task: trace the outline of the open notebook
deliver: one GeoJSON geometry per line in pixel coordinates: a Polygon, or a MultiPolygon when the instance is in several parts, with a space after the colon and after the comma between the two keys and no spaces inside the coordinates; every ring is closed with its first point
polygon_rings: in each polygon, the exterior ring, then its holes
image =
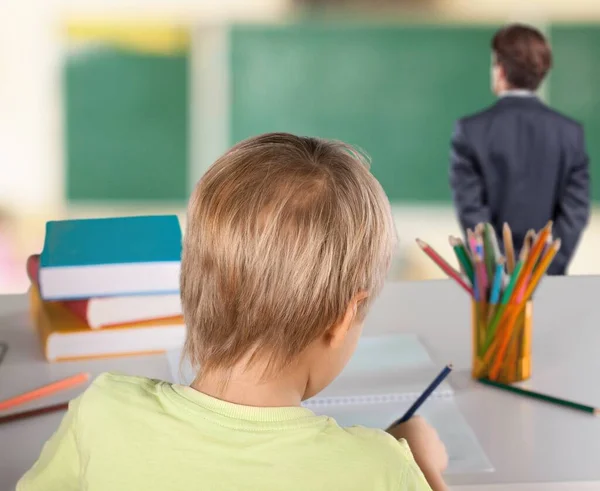
{"type": "MultiPolygon", "coordinates": [[[[403,334],[374,337],[362,337],[350,361],[341,374],[326,388],[316,396],[306,401],[304,405],[312,409],[320,406],[365,404],[395,402],[411,402],[417,399],[443,367],[434,365],[425,349],[416,336],[411,334],[403,334]]],[[[430,397],[434,399],[453,397],[453,392],[449,384],[443,382],[430,397]]]]}
{"type": "MultiPolygon", "coordinates": [[[[384,429],[401,417],[438,373],[441,367],[434,364],[416,335],[408,334],[400,334],[375,337],[362,337],[356,351],[348,364],[338,378],[319,394],[304,402],[304,406],[319,414],[332,417],[342,426],[359,425],[384,429]]],[[[454,393],[448,382],[443,382],[418,412],[436,428],[449,453],[449,463],[448,474],[484,472],[493,470],[474,433],[465,420],[454,400],[454,393]]],[[[173,381],[187,385],[193,380],[194,374],[187,362],[181,363],[181,351],[171,351],[168,355],[173,381]]]]}

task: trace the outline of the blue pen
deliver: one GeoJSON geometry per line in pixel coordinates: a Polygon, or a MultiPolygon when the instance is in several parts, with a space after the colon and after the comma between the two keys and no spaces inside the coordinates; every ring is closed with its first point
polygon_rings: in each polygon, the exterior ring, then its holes
{"type": "Polygon", "coordinates": [[[401,418],[391,425],[392,427],[405,422],[412,418],[416,412],[421,406],[435,390],[445,379],[449,375],[453,368],[451,364],[450,364],[445,367],[425,390],[417,400],[413,404],[401,418]]]}
{"type": "Polygon", "coordinates": [[[496,268],[495,274],[490,296],[490,304],[498,304],[500,297],[500,292],[502,288],[503,279],[504,273],[504,258],[500,258],[497,263],[496,268]]]}

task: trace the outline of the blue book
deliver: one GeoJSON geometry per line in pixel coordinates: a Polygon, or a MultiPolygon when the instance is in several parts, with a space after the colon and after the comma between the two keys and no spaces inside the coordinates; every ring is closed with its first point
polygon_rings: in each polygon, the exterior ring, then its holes
{"type": "Polygon", "coordinates": [[[148,216],[52,221],[47,223],[45,241],[40,260],[39,280],[42,297],[46,300],[60,300],[110,296],[175,293],[179,292],[179,279],[182,235],[178,219],[175,215],[148,216]]]}

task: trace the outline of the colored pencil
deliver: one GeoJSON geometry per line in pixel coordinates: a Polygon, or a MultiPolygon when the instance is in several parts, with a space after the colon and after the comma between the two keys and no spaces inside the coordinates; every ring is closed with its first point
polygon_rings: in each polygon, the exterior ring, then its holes
{"type": "Polygon", "coordinates": [[[528,282],[529,282],[530,277],[529,275],[529,279],[525,280],[524,284],[521,287],[516,297],[516,300],[515,300],[517,304],[522,302],[525,292],[526,287],[528,282]]]}
{"type": "Polygon", "coordinates": [[[485,321],[487,314],[486,312],[488,305],[485,300],[481,300],[475,303],[475,313],[474,324],[476,345],[473,349],[478,352],[481,346],[482,342],[485,338],[486,330],[486,325],[485,321]]]}
{"type": "Polygon", "coordinates": [[[561,239],[556,239],[545,253],[543,258],[539,262],[538,266],[532,276],[524,295],[526,301],[532,297],[543,276],[546,272],[554,258],[560,249],[561,245],[561,239]]]}
{"type": "MultiPolygon", "coordinates": [[[[498,309],[499,304],[494,304],[490,303],[489,306],[487,314],[486,331],[485,331],[487,334],[489,326],[491,325],[494,318],[498,309]]],[[[485,346],[482,344],[480,344],[480,346],[485,346]]]]}
{"type": "Polygon", "coordinates": [[[512,275],[511,274],[510,280],[502,296],[501,302],[504,304],[508,304],[512,295],[517,281],[520,275],[521,270],[523,266],[523,261],[519,260],[516,265],[512,275]]]}
{"type": "Polygon", "coordinates": [[[459,263],[472,284],[474,283],[474,271],[472,262],[468,252],[462,240],[456,237],[450,236],[449,239],[450,245],[452,246],[459,263]]]}
{"type": "Polygon", "coordinates": [[[476,254],[480,257],[483,262],[485,266],[486,278],[486,283],[489,281],[488,274],[485,254],[484,231],[485,229],[483,224],[478,224],[475,229],[475,242],[476,254]]]}
{"type": "Polygon", "coordinates": [[[552,246],[554,242],[552,234],[550,232],[547,237],[546,243],[540,256],[534,267],[534,271],[540,264],[542,259],[552,246]]]}
{"type": "Polygon", "coordinates": [[[552,234],[549,234],[547,238],[546,247],[545,245],[544,253],[547,252],[552,245],[554,241],[552,234]]]}
{"type": "Polygon", "coordinates": [[[425,390],[400,419],[395,422],[392,426],[402,423],[407,421],[414,416],[414,415],[422,405],[442,382],[443,382],[450,373],[453,367],[451,363],[442,369],[442,370],[425,390]]]}
{"type": "Polygon", "coordinates": [[[536,243],[527,257],[511,296],[510,302],[516,301],[519,294],[521,300],[517,305],[521,307],[512,310],[511,316],[503,323],[504,327],[499,334],[501,337],[496,354],[495,360],[490,371],[490,378],[495,379],[501,367],[502,361],[511,338],[514,321],[524,306],[524,302],[528,297],[527,290],[531,294],[534,285],[530,280],[526,291],[520,295],[520,291],[524,286],[528,280],[539,257],[545,244],[547,236],[551,232],[552,222],[548,223],[536,238],[536,243]]]}
{"type": "Polygon", "coordinates": [[[527,325],[532,312],[527,313],[527,304],[524,303],[525,309],[518,309],[519,313],[514,319],[514,324],[511,328],[510,338],[503,367],[509,380],[515,380],[517,377],[517,373],[522,371],[521,364],[518,357],[528,357],[531,349],[527,350],[524,347],[532,326],[527,325]]]}
{"type": "Polygon", "coordinates": [[[560,398],[505,384],[492,381],[488,379],[480,379],[479,381],[483,384],[520,395],[542,401],[562,406],[568,408],[589,413],[596,416],[600,416],[600,409],[590,406],[560,398]]]}
{"type": "Polygon", "coordinates": [[[497,247],[498,246],[494,247],[494,243],[496,240],[495,232],[490,223],[486,223],[483,228],[484,259],[485,260],[487,276],[490,282],[493,280],[495,272],[496,266],[497,255],[496,254],[497,247]]]}
{"type": "Polygon", "coordinates": [[[66,402],[39,408],[11,414],[4,416],[0,416],[0,424],[2,424],[20,420],[33,417],[60,411],[66,411],[70,403],[66,402]]]}
{"type": "Polygon", "coordinates": [[[501,253],[498,237],[496,234],[495,230],[491,224],[489,224],[491,242],[494,253],[494,254],[496,261],[500,257],[502,252],[501,253]]]}
{"type": "Polygon", "coordinates": [[[472,229],[468,229],[467,232],[468,245],[473,256],[476,252],[476,247],[477,243],[475,234],[472,229]]]}
{"type": "Polygon", "coordinates": [[[477,281],[478,297],[480,297],[476,300],[484,301],[484,303],[487,299],[487,286],[486,268],[483,259],[478,256],[475,259],[475,268],[477,281]]]}
{"type": "Polygon", "coordinates": [[[418,245],[449,277],[453,279],[464,289],[471,295],[473,295],[473,291],[472,287],[467,284],[458,271],[449,264],[430,246],[426,243],[420,239],[416,239],[418,245]]]}
{"type": "Polygon", "coordinates": [[[497,262],[490,297],[490,303],[497,304],[500,298],[500,294],[504,272],[504,267],[505,261],[504,257],[500,257],[497,262]]]}
{"type": "Polygon", "coordinates": [[[478,273],[476,267],[476,275],[478,275],[479,286],[480,296],[482,300],[487,300],[487,293],[490,279],[487,273],[487,267],[485,263],[485,253],[484,248],[483,241],[482,237],[476,235],[476,251],[473,257],[477,257],[480,259],[483,266],[482,268],[482,272],[478,273]]]}
{"type": "MultiPolygon", "coordinates": [[[[536,235],[533,230],[529,230],[526,235],[523,246],[520,252],[519,258],[519,262],[523,264],[525,263],[531,251],[532,245],[531,241],[532,235],[536,235]]],[[[524,292],[524,287],[520,286],[516,291],[515,301],[519,302],[524,292]]]]}
{"type": "Polygon", "coordinates": [[[536,241],[536,233],[534,229],[529,229],[525,237],[525,241],[527,242],[529,250],[530,250],[534,247],[533,246],[536,241]]]}
{"type": "Polygon", "coordinates": [[[515,257],[514,248],[511,229],[508,223],[504,223],[503,230],[503,234],[504,248],[507,265],[507,270],[508,274],[512,274],[514,270],[515,266],[515,257]]]}
{"type": "Polygon", "coordinates": [[[473,292],[473,299],[478,302],[481,298],[480,299],[479,288],[479,281],[477,277],[477,268],[475,263],[475,271],[474,280],[472,284],[473,292]]]}
{"type": "Polygon", "coordinates": [[[489,308],[487,314],[487,324],[489,325],[492,321],[496,311],[500,298],[500,292],[501,292],[504,275],[504,269],[505,259],[502,257],[500,257],[496,266],[496,270],[490,294],[489,304],[489,308]]]}
{"type": "MultiPolygon", "coordinates": [[[[449,277],[453,279],[474,298],[473,307],[474,351],[477,357],[475,373],[485,374],[492,380],[497,380],[500,369],[506,364],[505,353],[513,358],[518,357],[524,346],[530,344],[529,333],[518,320],[560,247],[560,241],[552,241],[552,221],[536,234],[533,229],[527,232],[517,258],[511,228],[507,223],[503,223],[504,257],[499,245],[498,238],[491,224],[478,224],[474,230],[468,229],[466,242],[450,235],[449,241],[460,266],[460,272],[455,269],[424,241],[417,239],[418,245],[449,277]]],[[[512,377],[517,377],[521,368],[515,363],[512,377]]],[[[503,374],[510,377],[510,367],[506,367],[509,371],[503,374]]]]}
{"type": "MultiPolygon", "coordinates": [[[[462,257],[462,253],[460,251],[460,245],[458,245],[463,243],[458,238],[459,243],[455,248],[454,243],[455,245],[455,237],[449,235],[448,239],[451,246],[456,257],[459,267],[461,275],[466,275],[466,269],[465,271],[464,261],[462,257]]],[[[468,259],[469,255],[467,250],[466,255],[468,259]]]]}
{"type": "Polygon", "coordinates": [[[524,262],[526,259],[529,253],[529,250],[528,241],[524,241],[523,245],[519,254],[519,261],[524,262]]]}
{"type": "MultiPolygon", "coordinates": [[[[521,303],[515,306],[511,306],[512,309],[506,322],[509,327],[514,324],[519,315],[533,295],[546,271],[560,248],[561,244],[560,239],[556,239],[553,243],[549,251],[544,256],[539,266],[536,270],[525,292],[524,299],[521,303]]],[[[484,360],[487,365],[491,360],[492,349],[488,350],[489,345],[486,345],[485,360],[484,360]]],[[[499,371],[501,362],[490,370],[490,377],[495,378],[499,371]]],[[[497,360],[501,360],[504,355],[504,351],[498,351],[497,355],[497,360]]],[[[489,336],[486,341],[491,339],[489,336]]]]}
{"type": "Polygon", "coordinates": [[[79,373],[79,374],[63,379],[25,393],[18,395],[0,402],[0,411],[4,411],[31,401],[52,395],[75,387],[88,381],[90,377],[90,373],[79,373]]]}
{"type": "Polygon", "coordinates": [[[512,292],[511,301],[515,300],[518,293],[523,284],[527,281],[532,272],[535,265],[544,247],[546,239],[551,230],[552,222],[549,222],[539,234],[535,243],[525,260],[514,291],[512,292]]]}
{"type": "Polygon", "coordinates": [[[509,283],[502,296],[501,304],[495,313],[493,319],[488,327],[486,339],[483,348],[483,352],[488,356],[488,352],[501,319],[506,309],[518,278],[523,264],[521,260],[519,260],[511,277],[509,283]]]}

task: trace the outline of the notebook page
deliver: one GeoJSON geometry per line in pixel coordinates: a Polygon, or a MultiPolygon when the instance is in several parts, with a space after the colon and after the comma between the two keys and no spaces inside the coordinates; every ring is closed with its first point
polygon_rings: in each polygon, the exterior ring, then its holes
{"type": "MultiPolygon", "coordinates": [[[[449,455],[449,466],[445,474],[457,474],[487,472],[493,471],[493,467],[480,445],[472,429],[465,420],[453,399],[438,399],[427,401],[417,413],[422,416],[436,429],[445,445],[449,455]]],[[[374,428],[386,429],[401,416],[410,407],[410,402],[400,403],[371,404],[352,406],[324,406],[310,408],[317,414],[333,417],[339,425],[344,427],[359,425],[374,428]]]]}
{"type": "MultiPolygon", "coordinates": [[[[317,406],[333,404],[357,404],[414,401],[437,375],[443,366],[435,365],[417,336],[413,334],[396,334],[383,336],[361,338],[356,351],[348,364],[343,371],[328,387],[311,399],[305,401],[304,405],[311,408],[317,406]]],[[[451,397],[453,392],[449,384],[443,382],[430,397],[451,397]]]]}
{"type": "MultiPolygon", "coordinates": [[[[434,364],[417,336],[413,334],[395,334],[383,336],[369,337],[365,336],[360,339],[356,350],[348,364],[337,378],[319,394],[303,403],[307,407],[335,404],[359,404],[389,402],[414,401],[437,375],[442,367],[434,364]]],[[[172,382],[188,385],[194,380],[195,374],[188,361],[182,358],[181,348],[167,352],[167,357],[171,372],[172,382]]],[[[449,384],[443,382],[430,397],[451,397],[453,392],[449,384]]]]}

